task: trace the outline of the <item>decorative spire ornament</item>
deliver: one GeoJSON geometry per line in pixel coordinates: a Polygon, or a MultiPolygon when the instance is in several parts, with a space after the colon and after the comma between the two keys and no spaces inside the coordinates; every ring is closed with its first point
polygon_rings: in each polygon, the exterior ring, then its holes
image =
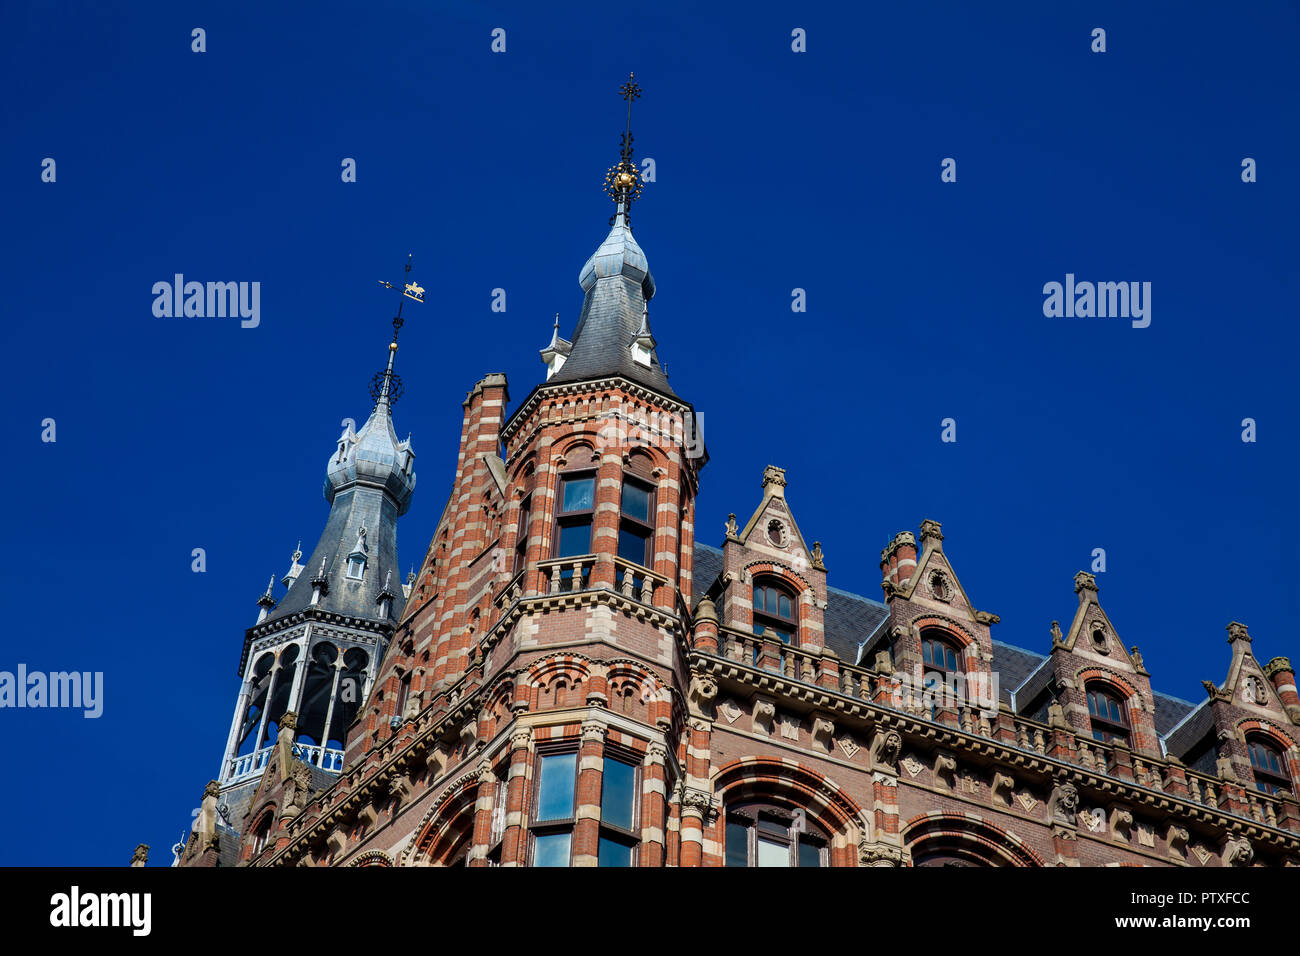
{"type": "Polygon", "coordinates": [[[633,137],[630,126],[631,103],[641,96],[641,88],[634,81],[634,73],[629,73],[629,81],[619,88],[620,97],[627,103],[626,130],[622,137],[619,163],[608,170],[605,177],[604,187],[606,194],[616,203],[616,211],[610,222],[611,227],[620,217],[630,231],[630,205],[640,197],[643,184],[633,160],[633,137]]]}
{"type": "MultiPolygon", "coordinates": [[[[398,335],[404,323],[402,312],[405,299],[423,303],[425,290],[414,281],[407,281],[403,285],[397,314],[392,321],[394,331],[390,345],[387,366],[384,371],[375,375],[370,386],[370,393],[376,404],[376,408],[382,403],[390,407],[394,405],[403,393],[403,387],[401,379],[393,369],[398,335]]],[[[397,285],[385,280],[378,280],[382,287],[389,289],[398,289],[397,285]]],[[[412,254],[408,254],[408,261],[404,267],[405,276],[409,278],[412,254]]]]}

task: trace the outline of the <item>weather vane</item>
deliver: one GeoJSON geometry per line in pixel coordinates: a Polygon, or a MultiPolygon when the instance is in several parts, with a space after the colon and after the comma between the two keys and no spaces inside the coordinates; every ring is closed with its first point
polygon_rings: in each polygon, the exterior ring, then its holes
{"type": "MultiPolygon", "coordinates": [[[[404,391],[400,377],[393,369],[394,357],[398,335],[405,321],[402,316],[404,300],[408,298],[423,304],[425,289],[412,280],[403,283],[397,315],[392,320],[394,332],[389,348],[389,358],[386,370],[376,374],[372,380],[369,393],[376,402],[385,397],[390,405],[395,403],[404,391]]],[[[408,254],[408,261],[404,267],[405,277],[410,278],[412,254],[408,254]]],[[[398,285],[385,280],[378,280],[382,287],[389,289],[397,289],[398,285]]]]}
{"type": "Polygon", "coordinates": [[[618,210],[609,222],[612,226],[620,213],[630,229],[630,205],[640,197],[643,185],[633,160],[633,137],[630,127],[631,105],[641,94],[641,89],[634,79],[634,73],[629,73],[629,80],[619,88],[620,97],[627,102],[627,126],[622,138],[619,163],[606,172],[604,187],[607,194],[616,204],[618,210]]]}

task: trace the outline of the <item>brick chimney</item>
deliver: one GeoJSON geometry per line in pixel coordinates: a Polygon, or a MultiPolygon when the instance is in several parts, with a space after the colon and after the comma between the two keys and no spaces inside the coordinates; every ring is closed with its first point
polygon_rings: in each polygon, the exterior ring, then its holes
{"type": "Polygon", "coordinates": [[[908,531],[898,533],[881,553],[881,566],[883,577],[882,587],[888,592],[891,588],[905,586],[915,571],[917,560],[917,547],[914,535],[908,531]]]}
{"type": "Polygon", "coordinates": [[[1294,722],[1300,723],[1300,695],[1297,691],[1295,672],[1288,658],[1278,656],[1269,661],[1264,670],[1265,675],[1272,681],[1288,714],[1294,722]]]}

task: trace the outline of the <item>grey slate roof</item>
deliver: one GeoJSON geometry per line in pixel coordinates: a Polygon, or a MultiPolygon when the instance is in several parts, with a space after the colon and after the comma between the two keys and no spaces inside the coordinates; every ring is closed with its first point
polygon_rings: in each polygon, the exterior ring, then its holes
{"type": "Polygon", "coordinates": [[[646,258],[620,212],[606,238],[581,271],[579,281],[584,293],[584,302],[572,339],[572,348],[562,368],[548,380],[548,385],[620,376],[676,399],[654,349],[649,368],[634,361],[630,347],[641,327],[643,310],[656,291],[646,258]]]}
{"type": "MultiPolygon", "coordinates": [[[[859,647],[873,635],[880,636],[880,624],[888,617],[888,608],[883,603],[840,589],[828,588],[828,606],[825,612],[825,643],[843,660],[859,664],[859,647]]],[[[1023,708],[1046,686],[1052,675],[1050,668],[1038,669],[1047,655],[994,640],[992,668],[998,673],[1000,694],[1004,700],[1009,700],[1009,692],[1018,688],[1017,703],[1023,708]],[[1031,675],[1033,680],[1021,687],[1031,675]]],[[[722,550],[696,542],[693,556],[692,592],[698,600],[718,578],[722,570],[722,550]]],[[[1166,735],[1197,706],[1182,699],[1155,691],[1155,726],[1161,736],[1166,735]]],[[[1203,721],[1198,713],[1168,741],[1170,753],[1185,752],[1204,735],[1203,721]]],[[[1207,720],[1210,708],[1201,705],[1207,720]]],[[[872,663],[869,657],[863,657],[868,666],[872,663]]],[[[863,648],[869,656],[870,645],[863,648]]]]}
{"type": "Polygon", "coordinates": [[[331,507],[325,528],[303,569],[262,625],[304,610],[311,602],[314,580],[320,575],[323,562],[328,590],[317,606],[355,618],[396,623],[404,606],[396,543],[396,522],[411,500],[416,480],[413,467],[407,467],[414,455],[408,442],[397,440],[387,399],[382,395],[364,426],[354,434],[350,428],[338,439],[345,453],[330,455],[323,492],[331,507]],[[366,564],[362,580],[347,578],[348,557],[357,546],[361,529],[365,528],[366,564]],[[378,600],[390,571],[391,600],[386,618],[381,618],[378,600]]]}

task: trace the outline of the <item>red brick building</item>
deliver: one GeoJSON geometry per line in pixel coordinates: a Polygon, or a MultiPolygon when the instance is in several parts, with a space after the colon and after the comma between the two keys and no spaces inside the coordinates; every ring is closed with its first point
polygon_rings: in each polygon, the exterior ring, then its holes
{"type": "MultiPolygon", "coordinates": [[[[245,644],[245,687],[221,780],[211,783],[181,865],[587,866],[1164,865],[1199,867],[1299,864],[1300,699],[1289,660],[1256,661],[1245,625],[1230,623],[1224,678],[1198,706],[1154,691],[1139,649],[1124,645],[1089,573],[1076,574],[1074,617],[1038,652],[997,641],[998,616],[978,609],[958,579],[959,562],[978,559],[976,543],[957,543],[951,560],[937,521],[898,534],[881,553],[883,601],[831,588],[821,548],[800,530],[781,467],[766,468],[758,495],[740,498],[719,544],[698,540],[694,509],[706,459],[694,408],[669,385],[648,320],[655,283],[628,221],[640,185],[629,142],[607,181],[617,209],[610,232],[579,276],[585,299],[571,342],[555,333],[542,354],[548,376],[511,409],[504,375],[487,375],[468,393],[452,492],[403,605],[387,582],[350,606],[333,605],[326,556],[293,603],[292,614],[266,613],[245,644]],[[304,638],[276,638],[287,625],[333,627],[350,652],[372,646],[376,660],[347,664],[366,686],[350,709],[342,757],[329,765],[330,742],[300,733],[302,712],[329,738],[345,665],[304,638]],[[296,659],[330,658],[276,696],[287,647],[296,659]]],[[[415,479],[408,460],[378,478],[374,521],[403,512],[415,479]]],[[[386,390],[376,407],[384,416],[350,441],[363,447],[387,420],[386,390]]],[[[349,559],[366,558],[368,545],[348,526],[349,559]]],[[[340,497],[361,477],[331,479],[340,497]]],[[[332,469],[348,463],[345,434],[332,469]]]]}

